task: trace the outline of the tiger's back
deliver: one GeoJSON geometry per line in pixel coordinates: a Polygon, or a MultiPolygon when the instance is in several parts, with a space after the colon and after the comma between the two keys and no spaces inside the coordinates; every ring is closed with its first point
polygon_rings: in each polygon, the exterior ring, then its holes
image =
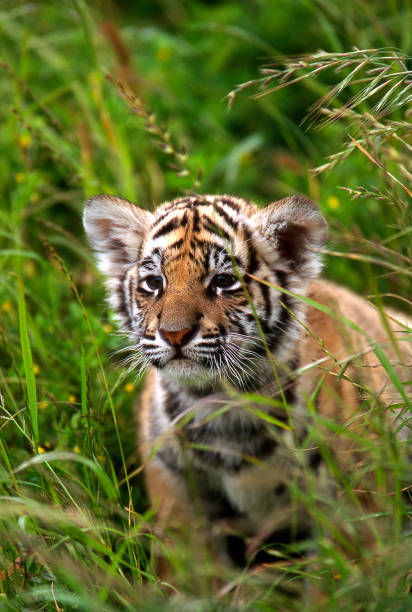
{"type": "MultiPolygon", "coordinates": [[[[119,198],[97,196],[89,201],[85,213],[85,227],[98,252],[101,270],[106,274],[111,303],[136,347],[136,361],[151,366],[139,407],[140,452],[145,466],[149,494],[163,521],[183,523],[196,507],[211,522],[230,520],[250,536],[266,527],[279,532],[299,523],[298,531],[306,535],[310,522],[307,514],[294,500],[289,486],[292,481],[303,490],[309,469],[319,475],[319,482],[327,481],[323,456],[310,437],[312,419],[309,404],[321,418],[330,419],[348,430],[360,428],[362,403],[370,396],[387,404],[399,403],[399,391],[376,356],[375,343],[384,350],[402,380],[411,379],[406,327],[388,318],[393,333],[389,340],[379,313],[357,296],[344,289],[317,279],[321,266],[320,252],[327,238],[327,226],[315,204],[303,197],[287,198],[260,210],[251,202],[227,196],[184,197],[162,206],[152,215],[119,198]],[[269,397],[267,404],[250,399],[251,394],[269,397]]],[[[341,435],[332,444],[346,467],[351,465],[352,436],[341,435]]]]}

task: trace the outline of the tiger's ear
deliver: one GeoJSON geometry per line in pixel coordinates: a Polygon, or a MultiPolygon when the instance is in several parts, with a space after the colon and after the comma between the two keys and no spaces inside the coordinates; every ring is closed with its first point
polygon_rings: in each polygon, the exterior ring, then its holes
{"type": "Polygon", "coordinates": [[[259,232],[270,243],[271,248],[275,247],[275,253],[278,264],[284,266],[309,280],[315,278],[321,270],[320,251],[327,241],[328,235],[327,223],[316,205],[309,199],[303,196],[291,196],[270,204],[253,215],[253,221],[259,232]]]}
{"type": "Polygon", "coordinates": [[[83,223],[87,234],[93,246],[97,253],[99,269],[108,276],[116,275],[126,266],[137,261],[139,251],[145,235],[154,218],[151,213],[140,208],[128,201],[120,198],[108,195],[97,195],[89,199],[86,204],[83,216],[83,223]]]}

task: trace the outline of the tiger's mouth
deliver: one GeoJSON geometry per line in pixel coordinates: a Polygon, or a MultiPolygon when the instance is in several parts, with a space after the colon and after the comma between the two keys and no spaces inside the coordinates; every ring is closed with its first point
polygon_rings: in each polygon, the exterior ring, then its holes
{"type": "Polygon", "coordinates": [[[162,367],[164,367],[172,363],[177,366],[178,365],[182,365],[190,363],[207,368],[212,369],[212,361],[215,356],[214,355],[210,355],[207,357],[200,355],[198,355],[192,351],[186,355],[182,350],[178,349],[175,353],[166,359],[162,367]]]}
{"type": "Polygon", "coordinates": [[[177,362],[182,363],[191,362],[198,363],[198,361],[192,358],[182,355],[184,354],[179,353],[171,357],[164,365],[168,365],[169,363],[179,361],[177,362]]]}
{"type": "Polygon", "coordinates": [[[215,351],[206,353],[202,352],[200,353],[192,348],[188,349],[185,347],[174,347],[170,350],[154,350],[144,351],[144,356],[148,363],[160,370],[173,367],[175,369],[182,367],[196,366],[203,369],[214,370],[213,364],[219,359],[219,352],[215,351]]]}
{"type": "Polygon", "coordinates": [[[180,360],[184,360],[191,359],[191,358],[184,354],[181,347],[174,347],[174,354],[170,357],[169,361],[176,360],[176,359],[180,360]]]}
{"type": "Polygon", "coordinates": [[[171,358],[159,368],[163,375],[179,384],[180,385],[189,389],[194,389],[198,390],[214,388],[217,380],[216,372],[210,365],[208,366],[198,360],[182,355],[178,356],[176,355],[171,358]]]}
{"type": "Polygon", "coordinates": [[[207,349],[190,344],[186,346],[174,346],[165,351],[163,351],[157,364],[159,368],[162,368],[173,362],[174,364],[183,363],[192,363],[211,368],[213,368],[213,363],[216,363],[221,357],[222,351],[221,347],[217,343],[212,349],[209,345],[207,349]]]}

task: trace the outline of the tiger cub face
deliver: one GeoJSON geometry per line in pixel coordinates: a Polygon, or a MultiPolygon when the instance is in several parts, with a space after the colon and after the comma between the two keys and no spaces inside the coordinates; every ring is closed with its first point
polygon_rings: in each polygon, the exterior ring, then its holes
{"type": "Polygon", "coordinates": [[[327,239],[327,224],[315,204],[303,197],[290,197],[260,209],[249,201],[227,196],[205,196],[181,198],[162,205],[152,214],[123,199],[104,195],[91,198],[85,207],[84,226],[98,254],[99,267],[106,276],[111,304],[124,328],[130,336],[130,343],[140,362],[158,368],[163,375],[186,387],[203,391],[214,389],[222,378],[239,389],[254,389],[264,382],[269,366],[268,351],[281,360],[290,353],[290,347],[300,333],[300,319],[303,315],[302,302],[278,289],[282,288],[303,295],[309,283],[320,271],[319,250],[327,239]]]}

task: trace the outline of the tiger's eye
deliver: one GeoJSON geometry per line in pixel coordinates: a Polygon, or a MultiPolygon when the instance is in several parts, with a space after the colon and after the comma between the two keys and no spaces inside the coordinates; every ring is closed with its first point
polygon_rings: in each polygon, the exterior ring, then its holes
{"type": "Polygon", "coordinates": [[[218,274],[213,278],[211,283],[214,288],[218,288],[225,289],[232,287],[237,281],[237,279],[234,275],[228,274],[218,274]]]}
{"type": "Polygon", "coordinates": [[[157,290],[162,289],[163,285],[163,280],[162,276],[158,276],[152,275],[153,276],[149,276],[144,279],[148,287],[153,290],[157,290]]]}

